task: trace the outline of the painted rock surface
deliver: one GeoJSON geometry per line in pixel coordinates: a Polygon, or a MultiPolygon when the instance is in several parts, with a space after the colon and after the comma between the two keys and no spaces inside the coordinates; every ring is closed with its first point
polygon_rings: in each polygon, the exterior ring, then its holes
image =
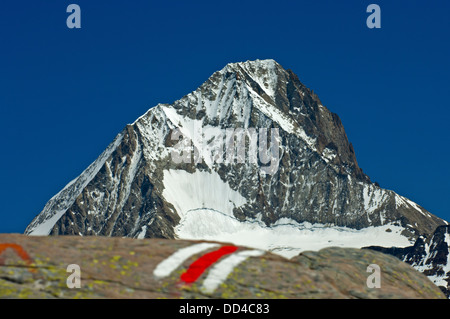
{"type": "Polygon", "coordinates": [[[428,278],[397,258],[373,250],[331,247],[316,252],[307,251],[290,260],[268,252],[221,243],[162,239],[136,239],[112,237],[47,236],[33,237],[16,234],[0,234],[0,298],[209,298],[445,298],[444,294],[428,278]],[[379,266],[379,280],[374,277],[376,273],[368,271],[369,264],[379,266]],[[379,284],[379,289],[370,284],[379,284]]]}

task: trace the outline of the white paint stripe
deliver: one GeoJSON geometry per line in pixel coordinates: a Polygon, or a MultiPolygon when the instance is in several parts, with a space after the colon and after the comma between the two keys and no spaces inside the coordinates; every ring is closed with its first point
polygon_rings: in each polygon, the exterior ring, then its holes
{"type": "Polygon", "coordinates": [[[249,257],[255,257],[263,255],[266,252],[258,250],[247,250],[232,255],[226,258],[214,265],[212,269],[209,271],[208,275],[203,282],[202,288],[201,288],[204,293],[211,293],[224,281],[237,265],[241,263],[249,257]]]}
{"type": "Polygon", "coordinates": [[[199,244],[193,245],[180,249],[166,259],[159,263],[155,269],[153,273],[156,277],[161,278],[168,276],[186,260],[192,256],[205,250],[215,247],[219,246],[219,244],[211,243],[201,243],[199,244]]]}

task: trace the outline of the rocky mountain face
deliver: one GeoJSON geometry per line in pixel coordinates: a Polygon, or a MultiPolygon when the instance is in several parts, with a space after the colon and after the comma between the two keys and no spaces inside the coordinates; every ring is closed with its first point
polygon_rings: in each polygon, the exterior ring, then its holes
{"type": "Polygon", "coordinates": [[[226,241],[272,251],[292,257],[303,251],[333,246],[361,247],[366,246],[409,247],[421,236],[431,236],[437,227],[448,223],[406,198],[373,183],[358,165],[353,147],[349,141],[339,117],[327,109],[313,92],[302,84],[296,75],[271,59],[229,64],[215,73],[195,91],[170,104],[160,104],[150,109],[133,123],[125,127],[103,153],[84,172],[48,201],[42,212],[34,218],[25,231],[29,235],[89,235],[140,238],[203,239],[226,241]]]}
{"type": "Polygon", "coordinates": [[[389,247],[391,248],[373,246],[367,248],[385,253],[390,254],[407,263],[417,270],[423,273],[443,291],[448,298],[450,297],[450,291],[449,287],[450,279],[450,264],[449,260],[450,254],[449,248],[450,242],[450,226],[446,225],[437,227],[437,228],[433,234],[426,237],[423,236],[419,237],[413,246],[403,247],[389,247]]]}
{"type": "Polygon", "coordinates": [[[353,147],[349,142],[339,117],[323,106],[317,96],[302,84],[294,73],[286,70],[273,60],[257,61],[230,64],[214,74],[195,91],[170,105],[162,104],[152,108],[135,122],[124,129],[98,159],[84,172],[50,200],[42,211],[26,229],[26,234],[61,234],[175,238],[175,225],[191,210],[206,208],[215,210],[236,218],[240,221],[258,219],[268,226],[283,218],[288,218],[300,223],[304,222],[328,224],[358,229],[392,223],[402,226],[406,235],[415,237],[421,234],[428,234],[444,222],[416,204],[371,182],[358,166],[353,147]],[[199,138],[216,139],[225,129],[279,129],[279,143],[278,168],[270,175],[261,170],[262,162],[226,163],[206,161],[208,149],[199,145],[199,138]],[[175,147],[173,134],[176,129],[192,140],[193,155],[198,151],[202,162],[193,160],[189,163],[175,163],[171,154],[175,147]],[[190,197],[188,202],[178,202],[183,195],[190,197]],[[207,189],[208,185],[217,189],[207,189]]]}
{"type": "MultiPolygon", "coordinates": [[[[444,294],[424,276],[396,258],[376,251],[337,247],[305,252],[289,260],[268,252],[258,252],[239,245],[234,252],[219,259],[194,280],[185,280],[191,266],[204,256],[227,246],[223,243],[188,241],[184,240],[113,238],[98,236],[48,236],[32,237],[16,234],[0,234],[0,298],[28,298],[47,299],[60,298],[73,299],[125,298],[166,299],[223,299],[258,298],[271,299],[290,298],[389,299],[407,298],[422,299],[445,299],[444,294]],[[202,245],[206,249],[192,251],[170,268],[167,261],[174,261],[171,257],[202,245]],[[378,287],[372,284],[376,282],[373,271],[367,271],[369,265],[375,263],[382,269],[378,287]],[[219,276],[230,262],[233,266],[225,276],[219,276]],[[238,259],[246,254],[248,258],[238,259]],[[221,285],[213,285],[217,280],[221,285]]],[[[171,304],[166,313],[180,308],[171,304]]]]}

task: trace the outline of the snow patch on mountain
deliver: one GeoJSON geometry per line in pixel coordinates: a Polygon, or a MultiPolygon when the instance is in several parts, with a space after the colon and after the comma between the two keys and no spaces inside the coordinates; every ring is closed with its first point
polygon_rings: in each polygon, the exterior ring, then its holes
{"type": "Polygon", "coordinates": [[[326,247],[334,246],[359,248],[374,245],[404,247],[411,245],[410,241],[400,233],[405,229],[395,225],[386,225],[375,227],[370,227],[358,230],[346,227],[330,226],[322,224],[312,224],[307,222],[299,223],[287,218],[282,218],[272,225],[268,226],[256,219],[241,222],[231,215],[210,209],[191,209],[184,214],[182,220],[175,230],[178,238],[193,240],[210,240],[230,243],[270,251],[288,258],[296,256],[303,251],[310,250],[316,251],[326,247]]]}
{"type": "Polygon", "coordinates": [[[363,193],[364,207],[366,212],[370,214],[380,207],[383,202],[389,198],[389,196],[387,192],[383,189],[377,187],[371,184],[363,184],[363,193]]]}
{"type": "Polygon", "coordinates": [[[430,214],[426,212],[418,205],[412,201],[400,195],[396,194],[395,197],[395,201],[397,209],[400,206],[404,206],[408,207],[409,206],[413,208],[419,212],[423,215],[428,217],[432,217],[431,216],[430,214]]]}
{"type": "Polygon", "coordinates": [[[199,171],[192,173],[182,170],[164,170],[163,184],[164,184],[163,196],[165,200],[173,205],[181,219],[182,224],[190,211],[201,209],[206,209],[218,211],[227,216],[233,216],[233,209],[246,204],[247,200],[236,191],[230,188],[230,186],[220,178],[219,174],[215,172],[199,171]]]}

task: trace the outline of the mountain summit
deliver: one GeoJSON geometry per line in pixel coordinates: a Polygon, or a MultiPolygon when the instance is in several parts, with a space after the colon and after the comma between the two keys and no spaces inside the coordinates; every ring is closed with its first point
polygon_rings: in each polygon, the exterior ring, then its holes
{"type": "Polygon", "coordinates": [[[122,131],[99,157],[78,177],[52,198],[24,231],[30,235],[89,235],[146,238],[152,237],[223,240],[270,250],[292,256],[303,250],[335,245],[357,247],[373,245],[407,247],[421,235],[427,236],[445,222],[411,201],[370,181],[358,165],[353,147],[349,142],[339,117],[327,109],[313,92],[302,84],[297,76],[273,60],[258,60],[229,64],[215,73],[195,91],[170,104],[158,104],[122,131]]]}

